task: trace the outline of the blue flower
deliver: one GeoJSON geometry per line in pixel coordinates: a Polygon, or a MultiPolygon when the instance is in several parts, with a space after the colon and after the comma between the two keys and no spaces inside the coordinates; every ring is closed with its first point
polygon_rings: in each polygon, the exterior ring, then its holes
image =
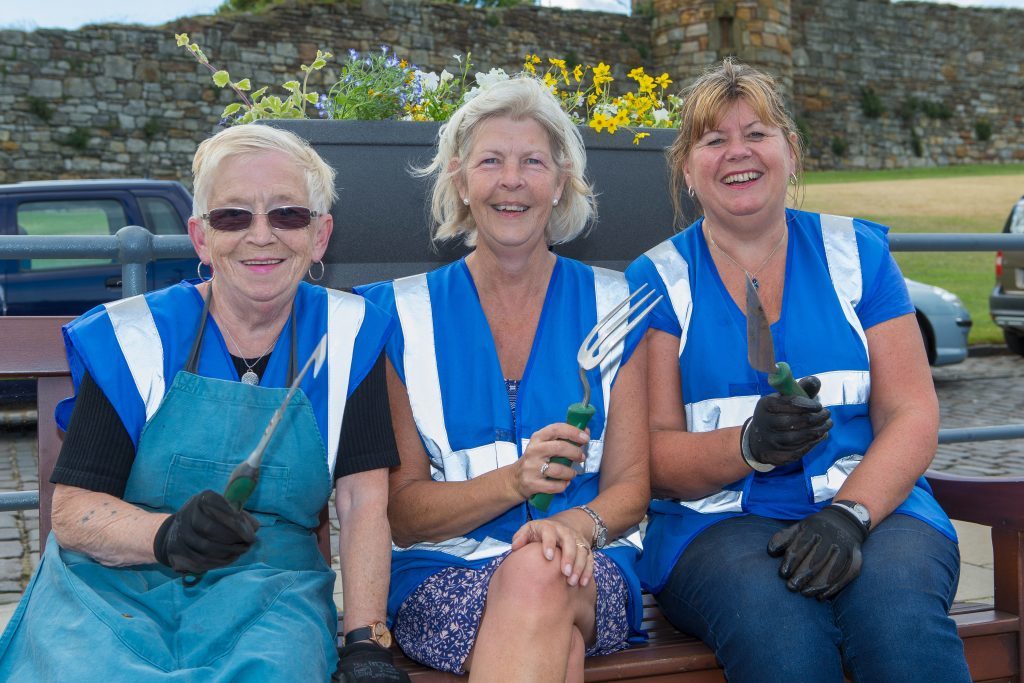
{"type": "Polygon", "coordinates": [[[394,67],[399,64],[399,60],[392,54],[385,62],[386,67],[394,67]]]}
{"type": "Polygon", "coordinates": [[[383,44],[381,45],[380,46],[381,52],[386,55],[388,51],[388,46],[383,44]]]}
{"type": "Polygon", "coordinates": [[[348,50],[351,61],[358,61],[360,58],[359,53],[355,50],[351,48],[348,50]]]}

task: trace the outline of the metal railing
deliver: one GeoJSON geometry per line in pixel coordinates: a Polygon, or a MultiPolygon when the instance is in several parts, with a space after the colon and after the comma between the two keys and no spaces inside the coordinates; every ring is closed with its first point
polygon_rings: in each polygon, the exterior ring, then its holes
{"type": "MultiPolygon", "coordinates": [[[[127,225],[112,236],[0,236],[0,259],[49,258],[111,258],[122,262],[122,298],[144,293],[146,286],[146,265],[151,261],[163,258],[185,258],[196,255],[189,239],[183,235],[153,235],[144,227],[127,225]]],[[[888,236],[892,251],[1024,251],[1024,234],[1000,234],[892,233],[888,236]]],[[[938,439],[940,444],[1024,438],[1024,423],[988,427],[940,429],[938,439]]],[[[37,508],[39,503],[38,491],[0,492],[0,511],[7,511],[37,508]]]]}

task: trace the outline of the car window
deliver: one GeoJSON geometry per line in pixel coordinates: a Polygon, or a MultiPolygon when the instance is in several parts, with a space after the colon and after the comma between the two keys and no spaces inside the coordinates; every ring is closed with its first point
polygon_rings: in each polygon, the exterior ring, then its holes
{"type": "Polygon", "coordinates": [[[143,213],[146,225],[152,233],[160,235],[174,235],[183,234],[185,230],[183,223],[177,212],[168,200],[158,197],[140,197],[138,200],[143,213]]]}
{"type": "Polygon", "coordinates": [[[1021,199],[1013,209],[1009,223],[1009,233],[1024,233],[1024,199],[1021,199]]]}
{"type": "MultiPolygon", "coordinates": [[[[84,199],[23,202],[17,207],[17,225],[19,234],[55,236],[111,235],[129,223],[124,208],[120,202],[110,199],[84,199]]],[[[43,258],[21,261],[22,270],[44,270],[113,263],[113,259],[77,258],[43,258]]]]}

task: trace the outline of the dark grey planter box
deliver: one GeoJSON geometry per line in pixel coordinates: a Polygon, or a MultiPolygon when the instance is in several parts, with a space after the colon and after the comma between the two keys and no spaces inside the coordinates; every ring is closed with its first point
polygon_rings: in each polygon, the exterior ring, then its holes
{"type": "MultiPolygon", "coordinates": [[[[322,157],[336,169],[339,200],[332,210],[336,227],[325,260],[327,285],[341,287],[428,271],[463,255],[466,249],[456,244],[434,249],[429,240],[428,180],[411,177],[409,167],[425,165],[432,157],[439,124],[393,121],[351,121],[281,120],[269,124],[292,131],[310,142],[322,157]]],[[[586,129],[582,131],[588,154],[588,176],[597,188],[599,220],[587,236],[556,247],[556,252],[594,264],[622,270],[637,255],[673,234],[673,218],[664,150],[674,140],[675,131],[655,130],[637,146],[632,144],[632,134],[623,130],[613,136],[586,129]]]]}

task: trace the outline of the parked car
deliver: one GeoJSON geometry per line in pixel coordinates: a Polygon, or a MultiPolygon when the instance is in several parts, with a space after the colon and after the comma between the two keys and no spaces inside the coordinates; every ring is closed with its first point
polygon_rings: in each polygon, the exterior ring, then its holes
{"type": "MultiPolygon", "coordinates": [[[[141,225],[156,234],[185,234],[191,209],[191,195],[179,182],[136,179],[117,180],[77,180],[39,181],[0,185],[0,235],[110,235],[126,225],[141,225]]],[[[121,265],[112,259],[79,258],[67,259],[40,258],[16,260],[0,260],[0,315],[77,315],[98,304],[121,297],[121,265]]],[[[150,264],[147,270],[147,289],[153,289],[177,282],[195,272],[196,258],[161,260],[150,264]]]]}
{"type": "MultiPolygon", "coordinates": [[[[990,313],[995,324],[1002,329],[1007,347],[1016,354],[1024,355],[1024,251],[1001,252],[997,252],[995,267],[996,283],[989,300],[990,313]]],[[[1022,197],[1011,210],[1003,229],[1003,233],[1024,234],[1024,197],[1022,197]]]]}
{"type": "MultiPolygon", "coordinates": [[[[0,235],[110,235],[127,225],[141,225],[157,235],[186,234],[192,199],[186,188],[178,182],[137,179],[114,180],[73,180],[39,181],[0,185],[0,235]]],[[[101,303],[121,298],[121,265],[112,259],[80,258],[65,259],[33,258],[17,260],[0,259],[0,315],[78,315],[101,303]]],[[[161,260],[148,264],[146,285],[148,289],[163,287],[195,274],[198,259],[194,258],[161,260]]],[[[32,401],[35,395],[35,381],[7,380],[0,387],[0,403],[10,404],[32,401]]]]}
{"type": "Polygon", "coordinates": [[[972,322],[969,313],[959,298],[953,293],[939,287],[922,283],[909,279],[905,279],[912,302],[914,306],[928,356],[930,365],[944,365],[962,362],[967,356],[967,341],[972,322]]]}

